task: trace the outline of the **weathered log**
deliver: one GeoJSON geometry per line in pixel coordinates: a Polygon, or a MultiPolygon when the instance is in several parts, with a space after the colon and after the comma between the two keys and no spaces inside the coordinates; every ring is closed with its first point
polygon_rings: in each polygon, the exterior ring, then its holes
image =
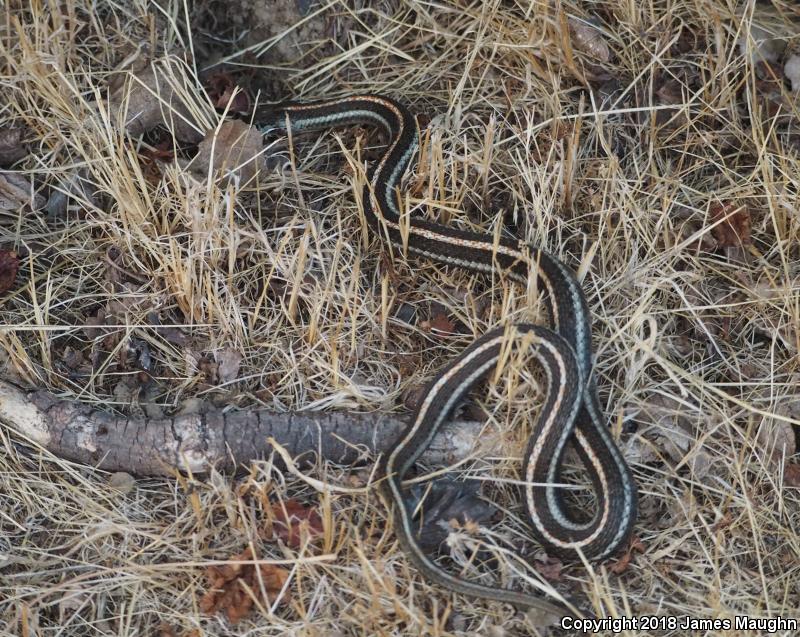
{"type": "MultiPolygon", "coordinates": [[[[199,413],[165,418],[131,418],[110,413],[77,401],[63,400],[41,390],[24,390],[6,381],[0,381],[0,420],[21,434],[59,457],[111,471],[124,471],[138,475],[168,475],[177,470],[205,474],[214,467],[225,472],[269,454],[271,447],[267,440],[271,436],[293,456],[328,460],[343,464],[353,464],[391,448],[407,422],[397,416],[344,412],[296,412],[280,413],[266,410],[224,411],[208,406],[199,413]]],[[[438,465],[457,462],[476,450],[478,440],[481,454],[491,452],[497,444],[497,437],[486,433],[486,425],[474,422],[452,422],[444,427],[424,456],[427,463],[438,465]]]]}

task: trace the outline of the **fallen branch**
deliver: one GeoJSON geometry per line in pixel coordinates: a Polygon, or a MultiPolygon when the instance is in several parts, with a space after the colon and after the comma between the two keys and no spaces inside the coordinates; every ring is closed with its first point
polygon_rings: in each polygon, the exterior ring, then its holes
{"type": "MultiPolygon", "coordinates": [[[[206,473],[213,467],[224,471],[269,454],[272,448],[268,441],[271,436],[293,456],[305,456],[308,460],[323,459],[343,464],[352,464],[390,449],[407,422],[395,416],[344,412],[300,412],[280,413],[264,410],[233,411],[225,412],[209,406],[201,413],[156,419],[119,416],[77,401],[63,400],[41,390],[24,390],[6,381],[0,381],[0,420],[22,435],[59,457],[111,471],[124,471],[138,475],[168,475],[176,470],[206,473]]],[[[458,462],[476,450],[478,440],[481,454],[492,452],[497,442],[496,436],[486,436],[485,425],[475,422],[453,422],[444,427],[424,456],[427,463],[440,465],[458,462]]]]}

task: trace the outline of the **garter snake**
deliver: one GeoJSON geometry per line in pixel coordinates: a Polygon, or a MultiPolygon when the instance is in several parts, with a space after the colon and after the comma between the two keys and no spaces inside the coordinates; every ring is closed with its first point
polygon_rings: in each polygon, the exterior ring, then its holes
{"type": "Polygon", "coordinates": [[[523,470],[525,501],[533,532],[551,553],[569,557],[580,553],[588,559],[603,559],[618,550],[630,535],[636,517],[637,493],[632,474],[608,429],[601,412],[592,370],[591,318],[585,297],[574,273],[555,256],[519,241],[452,228],[415,217],[401,224],[398,191],[400,180],[418,152],[417,122],[408,109],[396,100],[380,95],[359,95],[326,101],[258,107],[254,120],[261,132],[298,132],[365,123],[384,128],[390,140],[380,160],[368,171],[362,197],[364,213],[370,228],[393,250],[430,259],[454,267],[485,273],[500,273],[525,286],[531,276],[545,290],[552,329],[526,324],[495,329],[480,337],[431,381],[406,431],[382,461],[382,491],[393,504],[395,532],[408,555],[427,578],[447,588],[469,595],[508,602],[518,606],[559,610],[541,598],[508,589],[489,587],[446,573],[420,547],[415,538],[413,515],[401,491],[401,482],[459,400],[501,360],[503,349],[511,343],[528,351],[544,369],[547,382],[546,399],[527,446],[523,470]],[[557,486],[562,460],[568,442],[576,449],[595,490],[597,506],[589,519],[577,517],[565,504],[557,486]]]}

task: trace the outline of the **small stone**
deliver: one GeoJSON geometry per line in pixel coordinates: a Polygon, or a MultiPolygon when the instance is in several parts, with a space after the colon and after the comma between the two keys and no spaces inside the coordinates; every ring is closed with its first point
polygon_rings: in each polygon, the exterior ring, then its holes
{"type": "Polygon", "coordinates": [[[784,67],[784,74],[786,78],[790,80],[793,92],[800,92],[800,55],[790,55],[786,61],[784,67]]]}
{"type": "Polygon", "coordinates": [[[130,493],[135,487],[135,478],[127,472],[115,472],[110,475],[108,479],[108,485],[122,494],[130,493]]]}

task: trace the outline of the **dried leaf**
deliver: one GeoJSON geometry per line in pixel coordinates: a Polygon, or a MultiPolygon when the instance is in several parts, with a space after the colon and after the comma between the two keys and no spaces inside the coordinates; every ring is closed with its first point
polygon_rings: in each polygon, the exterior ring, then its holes
{"type": "Polygon", "coordinates": [[[243,356],[237,351],[230,348],[226,348],[216,356],[217,362],[217,375],[220,383],[227,383],[235,381],[238,377],[243,356]]]}
{"type": "MultiPolygon", "coordinates": [[[[448,522],[449,527],[455,530],[463,530],[467,535],[477,536],[481,529],[481,525],[477,522],[468,518],[463,523],[453,516],[448,522]]],[[[475,502],[480,502],[485,505],[486,504],[477,498],[473,498],[475,502]]],[[[494,510],[493,507],[491,513],[494,514],[494,510]]]]}
{"type": "Polygon", "coordinates": [[[124,331],[117,329],[113,329],[118,323],[115,317],[111,315],[105,310],[101,308],[97,311],[96,316],[87,317],[85,323],[84,332],[90,340],[95,340],[101,338],[99,342],[95,342],[93,346],[101,347],[107,351],[113,351],[119,343],[124,335],[124,331]]]}
{"type": "Polygon", "coordinates": [[[477,535],[483,525],[493,518],[499,510],[494,505],[479,497],[477,483],[457,481],[441,477],[425,487],[417,485],[411,488],[409,502],[412,508],[421,510],[417,522],[417,535],[420,546],[427,550],[439,550],[442,544],[446,543],[452,531],[460,531],[469,535],[477,535]]]}
{"type": "Polygon", "coordinates": [[[769,418],[765,420],[759,429],[757,437],[758,448],[766,451],[773,465],[777,463],[782,463],[788,458],[794,455],[796,451],[796,440],[794,429],[790,423],[783,421],[769,418]]]}
{"type": "Polygon", "coordinates": [[[782,284],[780,284],[770,277],[765,280],[759,281],[749,287],[749,291],[751,291],[754,298],[760,301],[774,301],[789,298],[793,293],[793,287],[800,285],[800,279],[786,281],[782,284]]]}
{"type": "Polygon", "coordinates": [[[545,629],[551,627],[560,627],[562,624],[563,614],[535,607],[532,607],[523,612],[528,621],[533,625],[545,629]]]}
{"type": "Polygon", "coordinates": [[[620,557],[614,564],[610,566],[610,570],[616,574],[620,574],[626,571],[632,560],[634,552],[643,553],[645,552],[645,547],[641,540],[635,534],[631,539],[625,554],[620,557]]]}
{"type": "Polygon", "coordinates": [[[280,538],[289,548],[298,549],[304,545],[306,538],[314,540],[322,536],[324,531],[322,519],[316,507],[307,506],[293,499],[273,503],[272,508],[273,519],[272,524],[272,532],[264,535],[271,537],[280,538]]]}
{"type": "Polygon", "coordinates": [[[210,75],[204,82],[205,87],[211,101],[217,109],[228,109],[229,112],[242,113],[247,113],[251,110],[250,100],[246,92],[241,90],[237,90],[237,86],[233,78],[230,74],[224,72],[221,72],[210,75]]]}
{"type": "Polygon", "coordinates": [[[43,196],[33,192],[33,187],[31,179],[19,173],[0,171],[0,210],[16,211],[26,206],[33,210],[39,210],[44,206],[45,200],[43,196]]]}
{"type": "Polygon", "coordinates": [[[85,319],[83,331],[88,340],[95,340],[105,332],[99,328],[105,324],[105,310],[101,308],[97,310],[96,315],[89,316],[85,319]]]}
{"type": "Polygon", "coordinates": [[[679,401],[669,396],[661,394],[652,394],[641,404],[637,417],[638,421],[652,424],[658,433],[652,441],[653,443],[640,450],[644,458],[650,458],[653,450],[646,447],[653,447],[662,451],[676,462],[681,461],[694,442],[694,434],[692,422],[688,416],[686,406],[679,401]]]}
{"type": "Polygon", "coordinates": [[[689,465],[693,478],[701,482],[705,482],[712,466],[712,459],[710,455],[701,449],[699,449],[692,454],[689,459],[689,465]]]}
{"type": "Polygon", "coordinates": [[[220,171],[227,177],[233,177],[241,183],[249,183],[264,164],[262,134],[257,128],[239,120],[224,121],[216,131],[210,131],[200,143],[197,154],[190,165],[194,173],[203,176],[207,175],[209,170],[220,171]]]}
{"type": "Polygon", "coordinates": [[[720,247],[734,247],[749,244],[751,240],[750,233],[751,226],[750,213],[746,206],[742,205],[738,206],[732,202],[712,202],[709,208],[709,221],[713,226],[711,232],[720,247]]]}
{"type": "Polygon", "coordinates": [[[160,125],[175,129],[174,133],[177,138],[192,143],[198,142],[202,137],[200,125],[194,122],[190,109],[181,96],[191,94],[193,88],[186,83],[179,72],[171,73],[169,78],[164,76],[171,71],[168,66],[160,65],[156,68],[148,67],[135,74],[128,74],[129,81],[121,82],[109,97],[109,110],[113,113],[117,112],[127,132],[132,135],[138,136],[160,125]]]}
{"type": "Polygon", "coordinates": [[[84,356],[82,351],[75,349],[68,345],[67,345],[61,354],[61,359],[68,368],[75,371],[79,370],[88,371],[89,369],[89,363],[84,356]]]}
{"type": "Polygon", "coordinates": [[[691,242],[690,246],[693,251],[698,250],[706,252],[714,252],[718,247],[718,243],[711,233],[703,231],[704,227],[701,223],[693,220],[688,220],[680,226],[679,236],[681,240],[695,237],[695,241],[691,242]]]}
{"type": "Polygon", "coordinates": [[[69,589],[63,594],[58,603],[59,614],[63,619],[73,615],[90,604],[90,596],[86,591],[82,590],[69,589]]]}
{"type": "Polygon", "coordinates": [[[656,92],[659,103],[663,105],[672,105],[683,103],[682,84],[680,81],[674,78],[669,78],[661,83],[656,92]]]}
{"type": "Polygon", "coordinates": [[[242,363],[242,355],[235,350],[228,347],[223,350],[216,356],[217,360],[217,377],[220,383],[229,383],[235,381],[239,376],[239,369],[242,363]]]}
{"type": "Polygon", "coordinates": [[[597,27],[585,21],[573,17],[569,17],[568,22],[570,35],[572,39],[572,44],[577,50],[586,54],[592,58],[594,63],[606,63],[610,61],[611,57],[611,52],[605,38],[597,27]]]}
{"type": "MultiPolygon", "coordinates": [[[[200,608],[203,613],[210,615],[224,611],[232,624],[236,624],[250,612],[254,602],[251,592],[264,605],[271,605],[283,589],[290,575],[285,569],[269,564],[249,564],[233,563],[220,566],[211,566],[206,569],[205,576],[209,583],[210,588],[201,599],[200,608]]],[[[244,552],[231,558],[231,562],[249,561],[254,559],[251,549],[247,548],[244,552]]],[[[280,603],[287,604],[289,596],[287,590],[280,599],[280,603]]]]}
{"type": "Polygon", "coordinates": [[[793,463],[788,463],[784,469],[784,483],[787,487],[800,488],[800,465],[793,463]]]}
{"type": "Polygon", "coordinates": [[[13,287],[19,268],[19,259],[17,253],[12,251],[0,250],[0,294],[4,293],[13,287]]]}
{"type": "MultiPolygon", "coordinates": [[[[235,84],[233,77],[229,74],[225,72],[215,72],[203,79],[203,84],[207,94],[216,108],[220,108],[220,96],[231,91],[235,84]]],[[[223,109],[226,102],[222,102],[223,109]]]]}
{"type": "Polygon", "coordinates": [[[415,410],[418,407],[426,393],[426,385],[414,384],[407,387],[402,396],[403,407],[411,411],[415,410]]]}
{"type": "Polygon", "coordinates": [[[422,322],[421,327],[429,332],[435,331],[440,333],[449,334],[455,333],[456,329],[455,323],[451,320],[449,316],[443,312],[436,312],[431,319],[422,322]]]}
{"type": "Polygon", "coordinates": [[[84,214],[86,210],[98,205],[96,185],[92,183],[88,170],[85,166],[60,172],[57,183],[52,185],[44,209],[50,219],[63,219],[70,210],[80,216],[84,214]]]}
{"type": "Polygon", "coordinates": [[[742,36],[739,40],[739,45],[740,53],[743,57],[749,55],[752,63],[755,64],[761,61],[773,63],[778,61],[786,47],[786,39],[781,37],[777,37],[768,30],[752,23],[749,32],[742,36]]]}
{"type": "Polygon", "coordinates": [[[179,347],[185,347],[189,344],[190,340],[177,326],[173,325],[162,326],[159,313],[155,311],[151,311],[147,313],[147,320],[148,324],[154,327],[157,334],[158,334],[168,342],[179,347]]]}
{"type": "MultiPolygon", "coordinates": [[[[800,341],[800,336],[795,330],[794,324],[790,321],[780,324],[775,324],[775,317],[766,313],[762,313],[757,315],[752,319],[751,324],[755,332],[759,334],[767,335],[770,339],[774,339],[781,343],[790,353],[797,354],[800,341]]],[[[778,317],[779,322],[783,317],[778,317]]]]}
{"type": "Polygon", "coordinates": [[[163,140],[154,147],[144,147],[140,149],[137,156],[142,169],[143,174],[148,183],[155,185],[159,183],[163,177],[162,168],[162,164],[169,163],[175,159],[174,147],[169,140],[163,140]]]}
{"type": "Polygon", "coordinates": [[[636,436],[628,441],[625,447],[625,457],[628,462],[634,464],[645,464],[659,460],[658,446],[652,443],[643,436],[636,436]]]}
{"type": "Polygon", "coordinates": [[[0,166],[8,166],[25,157],[27,153],[27,149],[22,141],[23,133],[23,128],[19,127],[4,127],[0,129],[0,166]]]}
{"type": "MultiPolygon", "coordinates": [[[[800,395],[795,394],[782,403],[782,413],[796,420],[800,420],[800,395]]],[[[800,373],[795,373],[790,378],[795,387],[800,387],[800,373]]]]}
{"type": "Polygon", "coordinates": [[[718,521],[713,525],[712,530],[715,533],[722,531],[730,527],[733,522],[733,518],[730,512],[726,511],[718,521]]]}
{"type": "Polygon", "coordinates": [[[114,398],[120,403],[135,403],[140,391],[140,388],[134,378],[130,376],[124,376],[123,379],[115,384],[112,391],[114,398]]]}
{"type": "Polygon", "coordinates": [[[563,580],[563,562],[557,558],[544,555],[534,560],[534,568],[547,580],[553,582],[558,582],[563,580]]]}
{"type": "Polygon", "coordinates": [[[157,629],[158,630],[157,637],[178,637],[177,633],[176,633],[174,628],[169,624],[165,622],[162,622],[157,629]]]}

